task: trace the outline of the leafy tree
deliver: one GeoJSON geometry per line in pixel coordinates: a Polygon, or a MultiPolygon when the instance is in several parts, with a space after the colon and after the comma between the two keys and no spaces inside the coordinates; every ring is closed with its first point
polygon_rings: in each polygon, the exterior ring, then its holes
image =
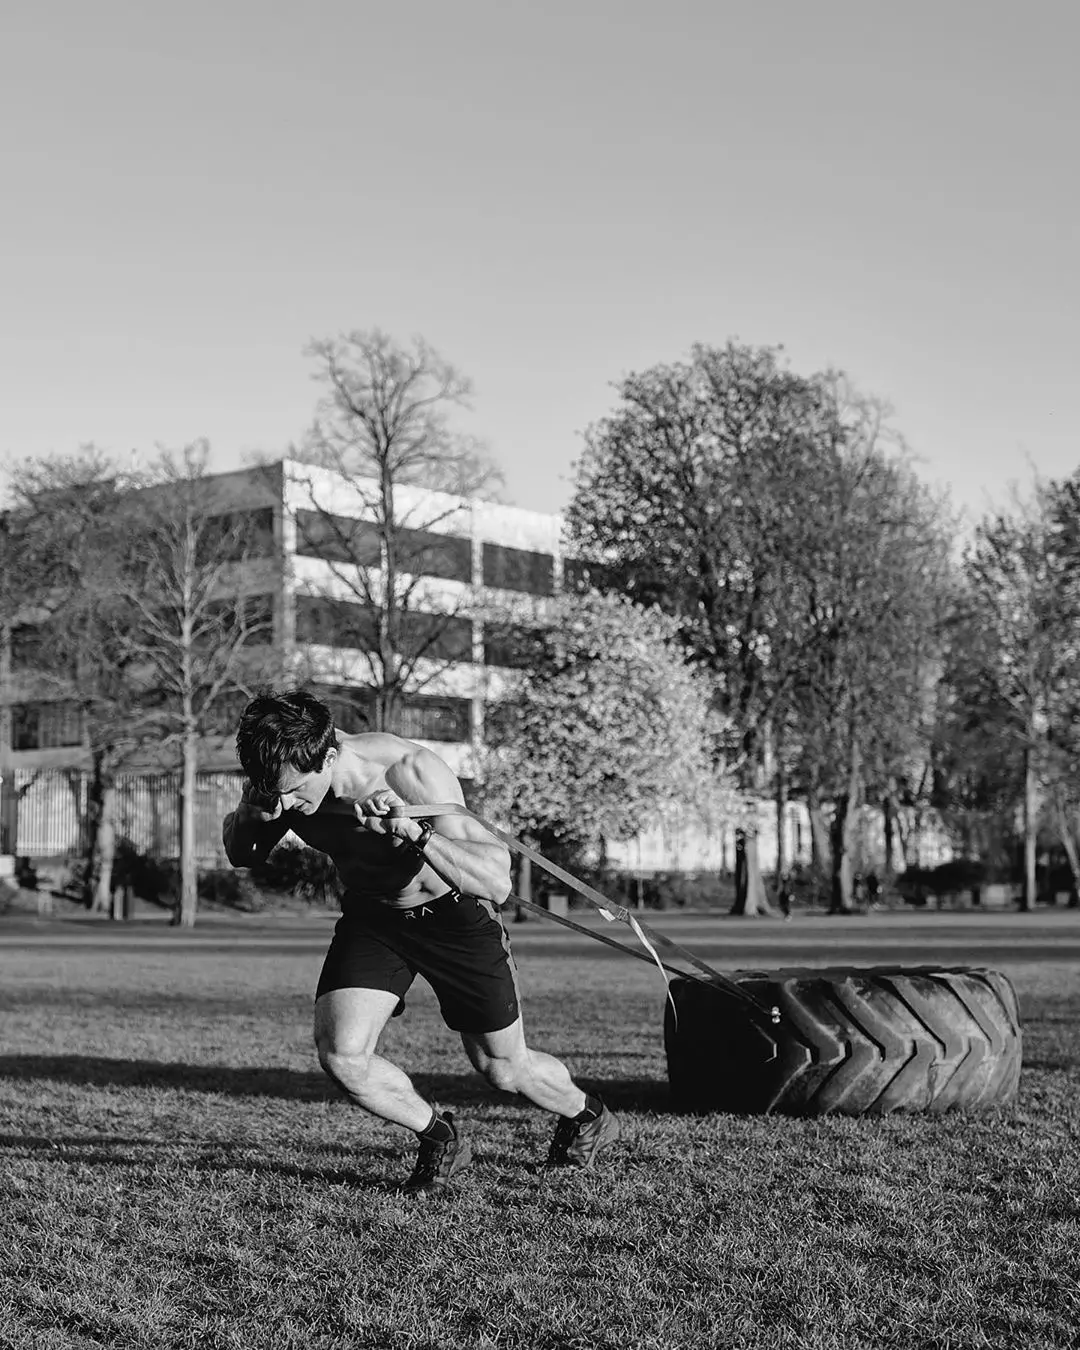
{"type": "MultiPolygon", "coordinates": [[[[757,349],[730,344],[725,348],[694,347],[690,360],[628,376],[619,386],[620,407],[588,432],[568,517],[568,540],[593,585],[622,590],[641,604],[657,604],[676,618],[682,638],[711,678],[723,732],[716,747],[719,762],[737,772],[745,789],[760,794],[765,781],[767,751],[791,693],[803,646],[803,614],[794,592],[805,562],[806,511],[803,487],[828,408],[821,387],[784,369],[778,349],[757,349]]],[[[751,913],[766,908],[755,835],[748,824],[738,833],[737,911],[751,913]]]]}
{"type": "Polygon", "coordinates": [[[395,729],[405,698],[434,686],[451,662],[471,659],[471,627],[463,621],[465,591],[453,583],[471,581],[472,561],[467,541],[448,537],[447,529],[467,508],[467,499],[492,492],[499,475],[473,441],[451,428],[451,414],[468,403],[470,383],[421,339],[405,347],[376,329],[315,342],[308,350],[325,391],[301,456],[308,470],[292,466],[300,485],[294,517],[299,547],[321,557],[332,577],[329,585],[305,579],[300,593],[322,598],[317,629],[307,639],[359,652],[370,697],[370,717],[375,729],[395,729]]]}
{"type": "Polygon", "coordinates": [[[735,809],[737,801],[732,783],[714,776],[707,752],[711,733],[708,683],[687,663],[675,622],[654,609],[646,610],[617,595],[590,593],[560,597],[552,609],[548,655],[509,686],[490,717],[480,783],[487,808],[546,852],[564,856],[602,851],[604,839],[628,839],[659,817],[693,812],[705,818],[718,807],[735,809]]]}
{"type": "Polygon", "coordinates": [[[942,506],[883,440],[883,408],[850,395],[841,381],[832,381],[836,429],[809,478],[812,534],[799,593],[807,605],[802,625],[803,645],[791,703],[802,779],[814,820],[824,799],[832,804],[829,838],[831,908],[841,913],[851,907],[856,821],[870,795],[884,798],[929,745],[940,656],[940,634],[949,582],[949,538],[942,506]]]}
{"type": "Polygon", "coordinates": [[[1050,570],[1055,582],[1058,650],[1054,683],[1047,712],[1047,740],[1044,761],[1044,778],[1052,820],[1067,855],[1073,879],[1074,896],[1080,894],[1080,468],[1068,478],[1047,483],[1042,489],[1050,570]]]}
{"type": "Polygon", "coordinates": [[[1077,674],[1077,635],[1080,631],[1080,555],[1075,518],[1079,486],[1075,479],[1056,484],[1039,483],[1030,500],[1015,500],[1010,508],[989,513],[979,525],[963,563],[964,585],[954,622],[955,634],[948,671],[950,699],[939,755],[941,774],[940,794],[946,807],[966,809],[1005,825],[1019,814],[1024,854],[1024,908],[1035,901],[1038,828],[1048,805],[1072,860],[1077,853],[1072,804],[1080,787],[1073,770],[1080,691],[1077,674]]]}
{"type": "MultiPolygon", "coordinates": [[[[923,725],[934,654],[930,643],[948,546],[941,511],[890,446],[885,408],[853,394],[839,375],[796,376],[781,366],[779,351],[729,345],[723,349],[696,347],[689,361],[630,376],[620,385],[621,407],[589,433],[569,517],[569,540],[593,583],[625,590],[641,603],[656,603],[677,618],[683,638],[710,675],[726,731],[719,748],[722,761],[737,770],[744,788],[760,798],[771,779],[781,807],[791,789],[807,794],[817,853],[830,874],[834,907],[850,906],[852,825],[870,780],[896,777],[911,751],[910,727],[923,725]],[[833,805],[829,839],[823,831],[827,803],[833,805]]],[[[755,840],[745,831],[737,871],[737,912],[765,907],[755,840]]]]}

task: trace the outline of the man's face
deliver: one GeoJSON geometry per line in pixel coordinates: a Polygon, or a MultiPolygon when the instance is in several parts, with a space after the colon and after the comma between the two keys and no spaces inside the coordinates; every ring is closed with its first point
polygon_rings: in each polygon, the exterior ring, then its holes
{"type": "Polygon", "coordinates": [[[304,773],[290,765],[283,769],[279,781],[279,794],[283,811],[294,810],[302,814],[311,814],[316,811],[329,791],[336,751],[331,749],[325,757],[322,767],[317,771],[304,773]]]}

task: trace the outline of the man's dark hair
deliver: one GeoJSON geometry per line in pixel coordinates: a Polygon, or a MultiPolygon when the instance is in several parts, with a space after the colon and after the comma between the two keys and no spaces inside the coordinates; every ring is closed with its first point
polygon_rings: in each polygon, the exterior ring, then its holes
{"type": "Polygon", "coordinates": [[[326,705],[305,690],[294,690],[281,693],[259,694],[249,702],[241,717],[236,740],[237,757],[257,793],[278,796],[282,772],[288,765],[302,773],[317,772],[322,766],[327,753],[336,743],[332,714],[326,705]]]}

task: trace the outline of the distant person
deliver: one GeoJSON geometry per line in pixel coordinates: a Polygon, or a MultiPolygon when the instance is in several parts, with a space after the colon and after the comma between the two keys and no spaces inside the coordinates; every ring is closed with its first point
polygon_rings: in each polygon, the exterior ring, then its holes
{"type": "Polygon", "coordinates": [[[407,1192],[439,1190],[470,1164],[473,1151],[450,1115],[422,1098],[403,1071],[375,1052],[388,1019],[402,1012],[406,993],[418,973],[434,988],[445,1024],[459,1033],[470,1062],[498,1090],[514,1092],[558,1116],[546,1166],[587,1165],[618,1137],[618,1122],[598,1097],[584,1093],[558,1058],[527,1047],[520,1016],[516,972],[499,910],[510,893],[509,850],[469,816],[451,814],[424,820],[391,816],[394,804],[464,803],[460,781],[436,753],[387,732],[344,735],[335,729],[329,708],[307,692],[295,691],[256,697],[240,717],[236,751],[248,779],[236,809],[225,817],[222,835],[230,863],[243,868],[262,862],[287,831],[332,858],[345,886],[342,909],[318,982],[314,1017],[316,1046],[322,1068],[357,1106],[416,1133],[419,1148],[407,1192]]]}
{"type": "Polygon", "coordinates": [[[791,881],[789,874],[785,873],[779,878],[778,893],[778,901],[781,913],[786,922],[791,920],[792,896],[791,881]]]}

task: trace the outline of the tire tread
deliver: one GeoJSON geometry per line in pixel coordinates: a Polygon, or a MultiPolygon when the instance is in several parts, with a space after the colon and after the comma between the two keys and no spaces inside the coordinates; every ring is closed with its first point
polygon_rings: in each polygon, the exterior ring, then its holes
{"type": "Polygon", "coordinates": [[[985,968],[890,967],[737,971],[735,978],[781,1010],[781,1024],[767,1028],[745,1005],[717,997],[699,981],[676,977],[671,986],[678,1017],[665,1013],[665,1041],[672,1098],[687,1109],[806,1115],[974,1109],[1007,1103],[1016,1096],[1022,1060],[1022,1038],[1015,991],[1004,973],[985,968]]]}

